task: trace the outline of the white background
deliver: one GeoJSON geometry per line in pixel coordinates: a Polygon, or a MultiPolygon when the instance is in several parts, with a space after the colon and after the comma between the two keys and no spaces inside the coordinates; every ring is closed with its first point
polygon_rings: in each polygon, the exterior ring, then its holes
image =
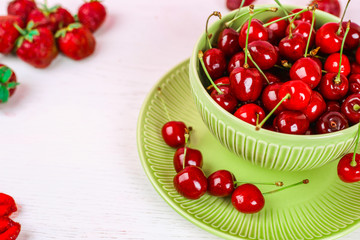
{"type": "MultiPolygon", "coordinates": [[[[179,1],[159,0],[104,0],[109,15],[102,28],[96,33],[97,47],[95,54],[84,61],[76,62],[60,56],[45,70],[35,69],[13,56],[0,56],[0,61],[14,69],[21,84],[13,98],[6,104],[0,106],[0,191],[12,195],[19,205],[20,210],[13,218],[22,224],[22,231],[19,240],[78,239],[218,239],[217,237],[197,227],[176,213],[156,192],[148,180],[141,166],[136,147],[136,124],[141,106],[148,92],[167,71],[190,56],[195,42],[204,28],[206,18],[214,9],[226,13],[225,0],[183,0],[179,1]]],[[[83,0],[48,0],[50,6],[59,2],[74,13],[83,0]]],[[[360,22],[358,2],[354,0],[348,14],[355,21],[360,22]]],[[[7,0],[0,0],[0,14],[6,14],[7,0]]],[[[360,239],[360,229],[342,239],[360,239]]],[[[290,1],[284,3],[307,4],[306,0],[290,1]]],[[[258,0],[258,4],[270,2],[258,0]]]]}

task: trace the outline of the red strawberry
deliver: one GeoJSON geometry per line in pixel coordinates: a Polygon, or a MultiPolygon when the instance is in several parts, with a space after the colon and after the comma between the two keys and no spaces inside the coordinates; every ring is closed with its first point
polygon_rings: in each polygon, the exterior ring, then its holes
{"type": "MultiPolygon", "coordinates": [[[[0,193],[0,215],[1,217],[8,216],[12,213],[17,211],[17,208],[14,199],[10,196],[3,193],[0,193]]],[[[1,68],[0,66],[0,70],[1,72],[1,68]]]]}
{"type": "MultiPolygon", "coordinates": [[[[3,103],[7,102],[9,97],[11,97],[14,93],[18,84],[17,81],[15,73],[8,67],[2,64],[0,64],[0,103],[2,102],[3,103]]],[[[8,210],[8,214],[9,214],[16,211],[16,206],[14,200],[9,196],[5,194],[0,193],[0,216],[8,216],[5,214],[8,210]]]]}
{"type": "Polygon", "coordinates": [[[88,28],[79,23],[73,23],[67,27],[60,30],[56,33],[55,37],[59,39],[57,41],[60,51],[63,52],[67,56],[75,60],[80,60],[89,56],[94,52],[96,44],[95,38],[91,32],[88,28]]]}
{"type": "Polygon", "coordinates": [[[37,68],[45,68],[51,64],[52,60],[56,58],[58,51],[56,45],[55,40],[52,33],[49,29],[44,27],[33,29],[34,24],[31,20],[27,25],[26,29],[22,29],[17,26],[18,30],[22,36],[18,39],[17,44],[17,48],[16,53],[19,58],[37,68]]]}
{"type": "Polygon", "coordinates": [[[26,22],[28,16],[32,10],[36,9],[36,4],[34,0],[13,0],[13,1],[9,3],[7,11],[8,11],[8,15],[16,15],[21,17],[24,22],[26,22]]]}
{"type": "Polygon", "coordinates": [[[16,16],[11,15],[7,16],[0,16],[0,53],[5,54],[7,54],[11,52],[15,45],[16,41],[16,40],[19,36],[19,34],[18,30],[14,27],[14,23],[18,24],[19,26],[23,27],[23,22],[19,16],[16,16]]]}
{"type": "Polygon", "coordinates": [[[10,218],[6,217],[0,217],[0,240],[15,240],[18,236],[20,232],[21,228],[21,225],[18,223],[11,220],[10,218]]]}
{"type": "Polygon", "coordinates": [[[65,27],[71,23],[75,21],[73,16],[67,10],[63,8],[58,5],[54,7],[50,8],[49,8],[45,5],[44,4],[44,9],[36,9],[32,11],[31,12],[28,17],[28,21],[33,21],[36,27],[45,27],[49,29],[50,31],[55,32],[60,28],[65,27]]]}
{"type": "Polygon", "coordinates": [[[106,10],[104,6],[97,0],[89,0],[91,1],[85,3],[79,8],[78,13],[78,18],[81,23],[87,27],[93,32],[94,32],[101,26],[104,21],[106,17],[106,10]]]}

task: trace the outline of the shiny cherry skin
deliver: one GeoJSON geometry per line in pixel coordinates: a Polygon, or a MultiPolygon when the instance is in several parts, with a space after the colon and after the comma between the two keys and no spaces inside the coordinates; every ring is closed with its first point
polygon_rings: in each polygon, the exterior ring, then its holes
{"type": "Polygon", "coordinates": [[[348,80],[345,76],[341,74],[340,77],[340,82],[336,84],[335,80],[337,77],[337,73],[326,73],[322,78],[319,85],[319,91],[325,99],[330,100],[339,100],[346,96],[349,86],[348,80]]]}
{"type": "Polygon", "coordinates": [[[338,131],[345,129],[349,127],[348,121],[346,118],[342,113],[332,111],[330,112],[325,112],[318,120],[315,128],[317,133],[319,134],[323,134],[330,133],[338,131]]]}
{"type": "Polygon", "coordinates": [[[257,69],[253,68],[245,68],[241,67],[233,70],[230,75],[230,84],[232,91],[233,95],[240,101],[245,102],[252,102],[256,101],[259,97],[261,93],[263,84],[261,79],[260,74],[257,69]]]}
{"type": "Polygon", "coordinates": [[[350,123],[354,124],[359,123],[360,119],[360,94],[358,93],[348,96],[341,106],[341,112],[343,113],[350,123]]]}
{"type": "MultiPolygon", "coordinates": [[[[360,41],[360,26],[353,22],[350,23],[350,28],[349,32],[345,41],[344,49],[348,50],[352,50],[356,49],[359,45],[360,41]]],[[[346,29],[348,22],[343,22],[342,25],[343,29],[346,29]]]]}
{"type": "MultiPolygon", "coordinates": [[[[312,23],[313,13],[311,11],[307,11],[302,13],[301,13],[295,21],[299,21],[304,22],[311,24],[312,23]]],[[[297,8],[299,9],[296,9],[292,10],[290,14],[297,13],[303,10],[304,9],[297,8]]],[[[294,19],[292,18],[294,17],[290,18],[290,19],[294,19]]]]}
{"type": "Polygon", "coordinates": [[[304,57],[296,61],[293,65],[290,70],[290,78],[293,80],[300,80],[304,82],[309,85],[311,89],[313,89],[318,86],[321,80],[322,75],[322,71],[318,64],[312,59],[308,57],[304,58],[304,57]]]}
{"type": "Polygon", "coordinates": [[[351,65],[351,73],[354,74],[360,74],[360,64],[359,64],[356,62],[352,62],[351,65]]]}
{"type": "Polygon", "coordinates": [[[183,122],[177,121],[171,121],[166,123],[165,123],[163,127],[162,128],[162,136],[166,144],[170,146],[170,147],[177,148],[184,146],[185,142],[185,135],[187,131],[187,127],[186,126],[183,122]]]}
{"type": "Polygon", "coordinates": [[[224,109],[229,112],[232,113],[233,113],[238,104],[237,98],[232,95],[231,90],[229,85],[225,85],[223,86],[218,86],[222,93],[218,93],[216,89],[213,89],[211,93],[211,95],[212,99],[224,109]]]}
{"type": "MultiPolygon", "coordinates": [[[[271,68],[277,63],[278,59],[278,53],[273,45],[266,41],[258,40],[250,43],[249,42],[248,49],[250,54],[256,64],[263,70],[267,70],[271,68]]],[[[251,60],[249,63],[250,67],[255,67],[251,60]]]]}
{"type": "Polygon", "coordinates": [[[339,23],[337,23],[329,22],[320,27],[317,32],[315,42],[316,40],[316,46],[320,47],[320,51],[327,54],[335,53],[340,51],[344,34],[344,30],[343,28],[339,36],[337,33],[339,27],[339,23]]]}
{"type": "MultiPolygon", "coordinates": [[[[267,41],[268,39],[268,33],[267,29],[263,26],[263,24],[260,20],[256,19],[252,19],[250,26],[249,33],[248,42],[250,43],[254,41],[259,40],[267,41]]],[[[245,48],[248,25],[248,22],[246,22],[243,26],[240,31],[239,38],[239,45],[240,43],[241,48],[245,48]]]]}
{"type": "Polygon", "coordinates": [[[353,74],[349,77],[348,82],[349,80],[349,93],[360,93],[360,74],[353,74]]]}
{"type": "Polygon", "coordinates": [[[320,59],[316,57],[312,57],[312,55],[310,58],[315,61],[318,65],[320,69],[323,69],[323,65],[320,59]]]}
{"type": "Polygon", "coordinates": [[[327,104],[326,112],[334,111],[339,112],[341,111],[341,106],[339,102],[335,101],[328,101],[327,104]]]}
{"type": "Polygon", "coordinates": [[[282,133],[289,134],[301,135],[305,134],[308,129],[310,125],[310,123],[306,116],[302,112],[296,111],[283,111],[279,115],[278,114],[274,120],[274,127],[279,130],[278,131],[282,133]]]}
{"type": "Polygon", "coordinates": [[[225,28],[224,30],[220,32],[218,39],[217,45],[218,49],[222,50],[226,57],[230,57],[241,50],[240,47],[238,40],[239,38],[239,33],[234,30],[235,29],[229,28],[225,28]]]}
{"type": "Polygon", "coordinates": [[[230,172],[226,170],[218,170],[210,175],[207,179],[208,183],[207,182],[208,188],[208,193],[211,195],[219,197],[225,197],[230,196],[233,192],[235,188],[234,183],[236,180],[233,174],[230,172]]]}
{"type": "MultiPolygon", "coordinates": [[[[261,98],[264,108],[269,112],[273,110],[275,107],[280,101],[281,100],[278,95],[279,90],[283,83],[274,83],[269,85],[263,90],[261,98]]],[[[285,109],[283,105],[281,105],[275,110],[274,114],[277,114],[281,112],[285,109]]]]}
{"type": "MultiPolygon", "coordinates": [[[[226,3],[227,8],[230,10],[234,10],[239,8],[241,4],[242,0],[227,0],[226,3]]],[[[249,6],[251,4],[256,0],[245,0],[243,7],[249,6]]]]}
{"type": "Polygon", "coordinates": [[[269,85],[270,84],[276,83],[280,83],[281,81],[280,77],[279,77],[276,75],[266,71],[264,73],[267,78],[267,80],[262,76],[264,75],[261,75],[261,76],[263,83],[263,87],[265,87],[269,85]],[[267,82],[268,79],[269,82],[267,82]]]}
{"type": "Polygon", "coordinates": [[[245,184],[238,186],[233,193],[231,199],[233,205],[239,212],[249,214],[253,214],[258,212],[262,210],[265,204],[265,200],[262,193],[261,192],[255,185],[251,184],[245,184]]]}
{"type": "Polygon", "coordinates": [[[227,69],[229,74],[236,68],[243,67],[245,62],[245,55],[243,51],[241,51],[232,56],[232,57],[229,62],[228,65],[227,69]]]}
{"type": "MultiPolygon", "coordinates": [[[[340,53],[334,53],[330,55],[329,55],[325,62],[324,66],[324,70],[331,73],[338,73],[339,69],[340,57],[340,53]]],[[[350,73],[351,69],[350,62],[348,58],[345,54],[342,55],[341,70],[341,74],[345,75],[347,77],[350,73]]]]}
{"type": "Polygon", "coordinates": [[[282,104],[286,109],[291,110],[301,110],[307,107],[311,99],[312,92],[311,88],[307,84],[300,80],[292,80],[283,84],[280,88],[278,93],[279,97],[280,100],[284,98],[287,94],[290,94],[290,98],[285,100],[282,104]]]}
{"type": "Polygon", "coordinates": [[[339,17],[341,12],[341,8],[340,5],[339,0],[313,0],[312,3],[312,4],[317,3],[318,5],[318,9],[329,13],[339,17]]]}
{"type": "Polygon", "coordinates": [[[179,194],[189,199],[198,199],[206,193],[207,189],[207,179],[202,170],[199,168],[195,166],[188,166],[175,175],[173,181],[175,188],[179,194]]]}
{"type": "Polygon", "coordinates": [[[306,49],[306,42],[302,35],[298,33],[293,33],[292,37],[288,36],[282,39],[279,44],[279,51],[281,56],[292,61],[295,61],[303,57],[304,54],[306,49]]]}
{"type": "Polygon", "coordinates": [[[203,56],[205,66],[208,72],[212,79],[216,79],[221,77],[223,76],[226,69],[227,64],[226,62],[225,55],[220,49],[214,48],[213,48],[206,50],[203,56]]]}
{"type": "MultiPolygon", "coordinates": [[[[201,153],[199,150],[186,147],[187,148],[185,160],[185,167],[190,166],[196,166],[200,168],[202,167],[203,163],[203,158],[201,153]]],[[[174,167],[177,173],[184,169],[183,167],[184,163],[184,155],[185,147],[180,147],[182,148],[178,148],[174,155],[173,160],[174,167]]]]}
{"type": "Polygon", "coordinates": [[[359,182],[360,180],[360,154],[356,154],[355,158],[356,164],[356,166],[351,166],[352,159],[354,153],[350,153],[341,158],[341,159],[338,164],[337,168],[337,172],[340,179],[344,182],[348,183],[352,183],[359,182]]]}
{"type": "Polygon", "coordinates": [[[222,77],[214,81],[215,85],[219,86],[224,85],[230,85],[230,81],[229,77],[225,76],[226,77],[222,77]]]}
{"type": "MultiPolygon", "coordinates": [[[[275,23],[270,24],[267,28],[271,30],[275,38],[275,39],[279,39],[279,40],[285,37],[287,26],[288,28],[288,21],[284,20],[282,20],[275,23]]],[[[280,17],[273,17],[266,23],[269,23],[276,20],[280,19],[280,17]]]]}
{"type": "MultiPolygon", "coordinates": [[[[309,35],[311,28],[311,23],[304,22],[299,20],[296,20],[293,24],[293,28],[292,33],[297,33],[301,34],[304,38],[306,43],[307,43],[309,36],[309,35]]],[[[314,45],[316,33],[314,29],[312,32],[310,43],[309,47],[310,46],[311,47],[314,45]]],[[[289,25],[286,31],[286,34],[289,34],[291,25],[289,25]]]]}
{"type": "Polygon", "coordinates": [[[315,91],[313,91],[311,97],[311,99],[307,107],[303,110],[302,111],[308,119],[310,122],[314,122],[326,111],[327,107],[326,103],[321,94],[315,91]]]}
{"type": "Polygon", "coordinates": [[[246,122],[255,126],[259,123],[264,119],[266,115],[264,110],[259,106],[253,103],[249,103],[242,106],[234,113],[234,116],[246,122]],[[258,123],[257,121],[258,118],[258,123]]]}

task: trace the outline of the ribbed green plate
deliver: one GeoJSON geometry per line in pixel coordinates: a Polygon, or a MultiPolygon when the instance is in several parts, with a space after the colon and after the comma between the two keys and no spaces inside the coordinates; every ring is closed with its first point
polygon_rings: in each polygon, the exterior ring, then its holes
{"type": "MultiPolygon", "coordinates": [[[[198,226],[214,234],[227,239],[259,239],[270,240],[313,239],[336,239],[354,230],[360,226],[360,184],[344,184],[338,178],[336,172],[336,162],[314,170],[301,172],[281,172],[257,167],[233,154],[223,147],[213,136],[202,122],[191,97],[188,75],[188,61],[185,61],[170,71],[153,89],[146,100],[141,111],[138,122],[137,135],[138,150],[143,167],[148,177],[155,188],[168,204],[184,217],[198,226]],[[265,208],[259,214],[247,215],[237,212],[232,206],[229,198],[218,198],[206,194],[198,200],[189,200],[180,196],[173,187],[173,178],[175,174],[172,163],[172,159],[175,151],[164,143],[161,136],[161,127],[168,121],[166,112],[158,91],[159,86],[162,90],[162,97],[168,110],[171,120],[180,120],[193,127],[191,142],[191,147],[198,149],[203,153],[204,161],[203,171],[208,175],[217,170],[224,169],[232,171],[238,180],[249,182],[269,182],[282,181],[286,184],[294,183],[306,178],[311,179],[309,184],[266,196],[265,208]]],[[[266,186],[259,189],[265,191],[276,188],[266,186]]]]}

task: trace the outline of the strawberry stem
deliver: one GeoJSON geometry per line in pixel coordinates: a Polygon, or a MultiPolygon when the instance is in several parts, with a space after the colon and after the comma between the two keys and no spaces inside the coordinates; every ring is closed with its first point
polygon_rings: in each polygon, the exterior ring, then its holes
{"type": "Polygon", "coordinates": [[[352,160],[350,164],[352,167],[356,167],[357,165],[356,158],[357,150],[359,142],[360,130],[360,124],[359,124],[356,138],[355,143],[356,141],[355,146],[352,160]]]}
{"type": "Polygon", "coordinates": [[[312,12],[313,13],[311,26],[310,31],[308,37],[308,39],[305,52],[304,57],[307,57],[308,53],[309,46],[310,44],[313,31],[314,27],[315,19],[315,14],[316,8],[314,5],[314,8],[312,12]]]}
{"type": "Polygon", "coordinates": [[[212,79],[207,70],[203,59],[203,52],[200,50],[198,54],[198,57],[202,66],[203,70],[205,73],[205,74],[209,80],[212,85],[220,95],[224,94],[217,86],[212,79]]]}
{"type": "Polygon", "coordinates": [[[219,17],[220,20],[222,17],[220,12],[216,11],[215,11],[207,18],[206,25],[206,30],[205,28],[206,36],[206,40],[210,49],[212,48],[211,42],[210,40],[210,36],[208,32],[208,25],[209,21],[212,16],[216,16],[219,17]]]}
{"type": "Polygon", "coordinates": [[[308,181],[310,180],[306,179],[302,181],[288,186],[278,189],[273,190],[268,192],[263,193],[263,195],[271,194],[274,193],[288,189],[296,186],[304,184],[308,184],[310,182],[308,181]]]}
{"type": "Polygon", "coordinates": [[[338,84],[341,82],[340,77],[341,74],[342,60],[344,46],[348,33],[349,33],[351,21],[349,20],[347,24],[346,30],[343,38],[342,45],[340,51],[339,69],[338,73],[334,81],[337,85],[338,84]]]}
{"type": "Polygon", "coordinates": [[[291,97],[290,93],[288,93],[272,110],[263,120],[260,124],[257,125],[256,128],[257,131],[261,129],[262,127],[266,122],[273,114],[284,101],[291,98],[291,97]]]}
{"type": "Polygon", "coordinates": [[[339,25],[339,27],[336,33],[338,36],[341,34],[342,29],[342,25],[344,18],[344,17],[346,14],[349,4],[351,0],[348,0],[348,1],[345,8],[341,19],[339,25]]]}

